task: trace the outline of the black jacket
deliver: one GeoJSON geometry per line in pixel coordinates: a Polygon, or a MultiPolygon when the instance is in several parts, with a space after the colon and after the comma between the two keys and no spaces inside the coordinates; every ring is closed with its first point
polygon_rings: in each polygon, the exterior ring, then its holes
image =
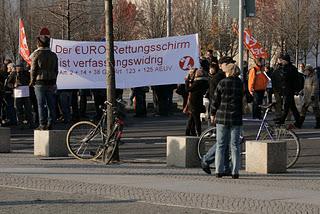
{"type": "MultiPolygon", "coordinates": [[[[277,71],[273,72],[278,74],[277,80],[278,81],[280,85],[278,86],[276,85],[277,88],[281,89],[282,94],[286,95],[287,94],[293,94],[294,92],[294,84],[296,84],[295,73],[293,72],[298,72],[296,67],[289,63],[290,64],[283,65],[279,65],[277,69],[277,71]],[[276,72],[280,72],[278,73],[276,72]]],[[[273,85],[273,82],[272,83],[273,85]]]]}
{"type": "Polygon", "coordinates": [[[14,88],[15,88],[19,86],[28,86],[30,81],[30,73],[28,71],[24,70],[19,72],[14,71],[9,74],[7,82],[13,84],[14,88]]]}
{"type": "Polygon", "coordinates": [[[208,79],[205,77],[199,77],[190,82],[192,83],[190,84],[189,85],[189,80],[186,80],[186,88],[189,93],[190,91],[189,110],[192,112],[196,112],[196,111],[200,112],[203,105],[203,96],[206,92],[208,88],[208,79]]]}
{"type": "Polygon", "coordinates": [[[214,93],[216,89],[219,82],[226,77],[224,72],[222,70],[218,70],[218,72],[214,74],[213,75],[209,74],[209,85],[208,94],[207,98],[209,98],[210,102],[213,102],[214,97],[214,93]]]}
{"type": "Polygon", "coordinates": [[[272,74],[271,76],[272,88],[275,93],[282,93],[282,84],[283,74],[280,69],[277,68],[272,74]]]}

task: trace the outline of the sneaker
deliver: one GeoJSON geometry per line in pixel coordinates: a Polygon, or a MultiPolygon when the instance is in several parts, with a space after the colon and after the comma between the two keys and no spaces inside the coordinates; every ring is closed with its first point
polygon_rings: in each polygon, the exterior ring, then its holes
{"type": "Polygon", "coordinates": [[[232,179],[239,179],[239,174],[234,174],[233,176],[232,174],[232,179]]]}
{"type": "Polygon", "coordinates": [[[53,126],[54,125],[50,124],[47,126],[47,130],[52,130],[53,128],[53,126]]]}
{"type": "Polygon", "coordinates": [[[210,175],[211,175],[211,170],[209,166],[209,165],[202,161],[201,162],[201,167],[204,172],[210,175]]]}
{"type": "Polygon", "coordinates": [[[48,130],[47,126],[45,125],[41,125],[39,126],[34,130],[48,130]]]}
{"type": "Polygon", "coordinates": [[[293,125],[298,129],[301,129],[302,125],[299,123],[295,122],[293,125]]]}
{"type": "Polygon", "coordinates": [[[223,177],[223,173],[217,173],[215,174],[216,178],[222,178],[223,177]]]}

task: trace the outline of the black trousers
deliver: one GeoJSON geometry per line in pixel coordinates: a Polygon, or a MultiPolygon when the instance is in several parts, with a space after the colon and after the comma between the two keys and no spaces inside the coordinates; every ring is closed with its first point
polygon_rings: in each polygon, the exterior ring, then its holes
{"type": "Polygon", "coordinates": [[[200,136],[201,134],[201,127],[200,112],[196,111],[195,112],[191,112],[190,116],[189,114],[188,124],[187,122],[186,133],[185,131],[186,136],[200,136]]]}
{"type": "Polygon", "coordinates": [[[252,117],[255,119],[260,119],[262,118],[261,113],[261,108],[258,106],[262,105],[265,91],[263,90],[261,91],[255,91],[253,95],[253,100],[252,113],[252,117]]]}
{"type": "Polygon", "coordinates": [[[299,124],[300,122],[300,115],[295,104],[294,98],[294,94],[292,93],[283,96],[284,107],[283,114],[282,114],[280,122],[283,123],[284,123],[287,116],[289,112],[289,110],[291,110],[295,119],[295,122],[299,124]]]}

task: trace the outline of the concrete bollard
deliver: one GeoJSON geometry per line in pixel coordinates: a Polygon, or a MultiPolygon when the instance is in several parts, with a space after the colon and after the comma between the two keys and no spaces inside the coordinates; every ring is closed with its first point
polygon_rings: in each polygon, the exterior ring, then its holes
{"type": "Polygon", "coordinates": [[[67,147],[65,142],[66,140],[67,130],[35,130],[34,133],[34,154],[35,156],[56,157],[66,157],[68,156],[68,152],[67,147]]]}
{"type": "Polygon", "coordinates": [[[0,153],[9,153],[10,151],[10,144],[11,130],[12,129],[8,128],[1,127],[0,130],[0,153]]]}
{"type": "Polygon", "coordinates": [[[183,167],[184,168],[199,167],[200,165],[200,161],[198,157],[197,150],[197,143],[199,139],[198,137],[184,136],[167,136],[167,166],[183,167]]]}
{"type": "Polygon", "coordinates": [[[282,141],[273,141],[275,142],[267,141],[246,141],[246,171],[265,174],[270,173],[282,173],[286,172],[287,157],[286,142],[282,141]]]}

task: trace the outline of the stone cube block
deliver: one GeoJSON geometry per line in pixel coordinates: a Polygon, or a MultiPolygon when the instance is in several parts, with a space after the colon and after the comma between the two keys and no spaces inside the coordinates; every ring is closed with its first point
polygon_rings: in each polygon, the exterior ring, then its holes
{"type": "Polygon", "coordinates": [[[9,153],[10,151],[10,142],[11,132],[10,128],[6,128],[2,127],[0,129],[0,153],[9,153]]]}
{"type": "Polygon", "coordinates": [[[282,141],[246,141],[246,171],[264,174],[271,173],[282,173],[286,172],[287,157],[286,142],[282,141]]]}
{"type": "Polygon", "coordinates": [[[53,157],[67,157],[68,155],[68,150],[66,144],[66,140],[67,130],[35,130],[34,133],[34,155],[36,156],[53,157]]]}
{"type": "Polygon", "coordinates": [[[198,157],[197,150],[197,143],[199,139],[198,137],[184,136],[167,136],[167,166],[171,166],[187,168],[198,167],[200,166],[200,161],[198,157]]]}

